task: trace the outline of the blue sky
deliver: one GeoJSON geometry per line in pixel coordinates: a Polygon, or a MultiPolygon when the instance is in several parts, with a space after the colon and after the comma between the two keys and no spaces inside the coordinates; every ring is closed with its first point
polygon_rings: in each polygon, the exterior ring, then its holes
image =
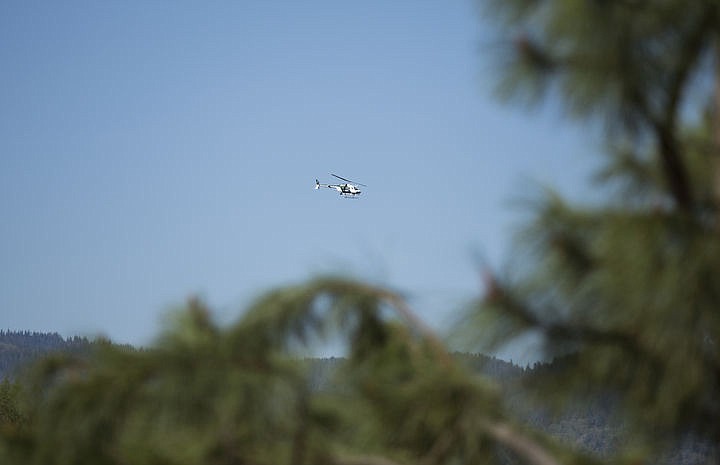
{"type": "Polygon", "coordinates": [[[146,344],[153,338],[168,310],[195,294],[207,300],[223,320],[237,319],[248,300],[271,287],[336,272],[387,285],[405,292],[425,320],[439,326],[464,300],[479,293],[476,251],[498,266],[509,259],[511,235],[524,214],[511,201],[533,193],[533,182],[550,184],[570,193],[582,192],[591,160],[589,142],[582,132],[550,110],[530,112],[501,105],[493,97],[497,43],[472,0],[432,1],[405,0],[353,2],[345,0],[198,2],[156,1],[9,1],[0,3],[0,290],[1,327],[87,335],[104,334],[119,342],[146,344]],[[360,200],[344,200],[331,190],[313,190],[315,178],[330,183],[333,172],[369,185],[360,200]]]}

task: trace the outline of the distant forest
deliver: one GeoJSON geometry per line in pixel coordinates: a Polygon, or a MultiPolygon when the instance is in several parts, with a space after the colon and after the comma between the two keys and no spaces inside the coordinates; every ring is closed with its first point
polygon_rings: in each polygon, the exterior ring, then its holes
{"type": "Polygon", "coordinates": [[[50,333],[23,331],[16,331],[0,330],[0,380],[15,376],[18,369],[43,356],[57,351],[74,353],[89,349],[91,343],[87,338],[79,337],[64,338],[56,333],[50,333]]]}
{"type": "MultiPolygon", "coordinates": [[[[0,380],[15,377],[19,369],[42,356],[54,353],[80,353],[91,349],[94,342],[84,337],[76,337],[64,338],[57,333],[0,330],[0,380]]],[[[526,369],[507,361],[493,357],[476,354],[458,354],[457,355],[469,367],[484,375],[496,380],[505,382],[518,379],[527,373],[551,366],[547,364],[535,364],[532,369],[526,369]]],[[[343,359],[331,357],[325,358],[313,359],[313,369],[317,376],[317,388],[321,389],[327,386],[334,366],[343,359]]]]}
{"type": "MultiPolygon", "coordinates": [[[[610,394],[602,398],[588,398],[569,400],[555,409],[546,407],[540,408],[538,402],[534,401],[527,387],[542,377],[551,376],[569,363],[575,363],[573,356],[567,356],[548,363],[536,363],[532,366],[524,367],[497,358],[479,354],[455,353],[454,357],[469,369],[486,379],[493,380],[506,394],[507,406],[526,421],[528,426],[543,429],[559,440],[573,445],[598,457],[607,457],[622,444],[624,427],[614,419],[613,413],[617,407],[617,400],[610,394]]],[[[80,354],[91,351],[96,342],[83,337],[62,338],[58,333],[24,332],[2,330],[0,334],[0,383],[19,382],[22,368],[30,366],[33,361],[48,355],[62,353],[80,354]]],[[[319,391],[326,390],[343,389],[341,370],[344,358],[331,357],[306,359],[297,361],[306,364],[310,374],[310,389],[319,391]]],[[[658,459],[658,463],[686,464],[691,465],[704,463],[718,452],[712,446],[695,440],[689,434],[682,444],[672,447],[664,457],[658,459]]]]}

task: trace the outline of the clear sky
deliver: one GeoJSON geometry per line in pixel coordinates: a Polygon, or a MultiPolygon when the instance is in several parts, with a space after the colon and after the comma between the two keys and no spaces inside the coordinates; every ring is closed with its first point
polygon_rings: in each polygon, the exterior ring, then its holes
{"type": "Polygon", "coordinates": [[[477,251],[498,267],[510,257],[510,238],[523,214],[511,201],[532,193],[531,182],[551,184],[569,192],[581,191],[591,158],[582,132],[550,111],[525,112],[499,104],[493,96],[497,47],[472,0],[346,0],[142,1],[7,1],[0,5],[0,328],[58,332],[64,336],[104,334],[121,343],[146,344],[156,334],[167,311],[193,294],[204,298],[224,321],[236,319],[250,298],[269,288],[336,271],[405,291],[421,316],[434,325],[445,321],[461,300],[479,294],[477,251]],[[332,190],[313,190],[315,179],[330,183],[332,172],[368,185],[360,200],[344,200],[332,190]]]}

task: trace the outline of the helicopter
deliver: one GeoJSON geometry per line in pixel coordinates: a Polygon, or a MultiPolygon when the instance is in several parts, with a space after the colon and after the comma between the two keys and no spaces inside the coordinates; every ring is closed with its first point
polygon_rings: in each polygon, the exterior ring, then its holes
{"type": "Polygon", "coordinates": [[[346,198],[356,198],[356,196],[360,195],[361,191],[358,186],[367,187],[366,185],[352,181],[337,175],[331,173],[331,175],[345,182],[341,184],[322,184],[316,179],[315,190],[324,187],[334,189],[339,192],[340,195],[346,198]]]}

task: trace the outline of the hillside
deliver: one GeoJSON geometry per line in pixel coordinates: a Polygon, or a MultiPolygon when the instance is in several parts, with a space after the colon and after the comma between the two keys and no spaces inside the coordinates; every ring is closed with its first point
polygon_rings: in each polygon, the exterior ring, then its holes
{"type": "MultiPolygon", "coordinates": [[[[563,372],[569,364],[575,363],[574,357],[570,356],[555,360],[551,363],[538,363],[525,369],[509,362],[482,354],[454,353],[453,357],[468,369],[496,383],[504,392],[504,405],[530,426],[546,431],[556,438],[598,457],[605,458],[626,440],[623,425],[613,416],[619,406],[618,399],[610,395],[568,399],[556,410],[550,408],[534,396],[533,385],[542,382],[562,380],[563,372]]],[[[75,337],[66,339],[55,333],[0,331],[0,380],[13,378],[18,369],[44,355],[60,352],[82,352],[90,349],[93,343],[85,338],[75,337]]],[[[346,388],[342,376],[343,357],[305,359],[310,387],[313,391],[329,391],[346,388]]],[[[688,435],[681,444],[671,445],[657,463],[699,464],[716,455],[716,450],[712,445],[701,442],[688,435]]]]}
{"type": "Polygon", "coordinates": [[[41,356],[57,351],[74,352],[87,349],[91,343],[88,339],[79,337],[65,338],[56,333],[48,333],[24,331],[12,331],[0,330],[0,380],[14,375],[19,368],[41,356]]]}

